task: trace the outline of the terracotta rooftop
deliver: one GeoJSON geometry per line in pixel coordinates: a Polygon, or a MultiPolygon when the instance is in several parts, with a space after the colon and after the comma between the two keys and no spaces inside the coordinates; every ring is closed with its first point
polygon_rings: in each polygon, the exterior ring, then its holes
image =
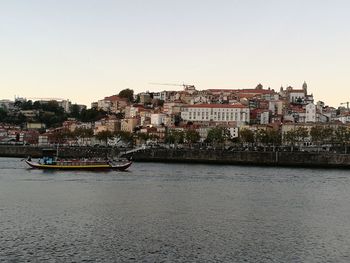
{"type": "Polygon", "coordinates": [[[247,93],[264,94],[268,94],[275,93],[275,91],[271,89],[270,90],[262,89],[208,89],[208,91],[213,92],[223,92],[240,93],[247,93]]]}
{"type": "Polygon", "coordinates": [[[185,107],[192,108],[249,108],[241,104],[233,104],[235,105],[229,104],[197,104],[193,105],[189,105],[185,107]]]}

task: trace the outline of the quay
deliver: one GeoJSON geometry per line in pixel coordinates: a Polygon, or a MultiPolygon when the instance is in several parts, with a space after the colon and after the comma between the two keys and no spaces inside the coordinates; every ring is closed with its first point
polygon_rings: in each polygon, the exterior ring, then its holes
{"type": "MultiPolygon", "coordinates": [[[[246,165],[271,166],[313,167],[328,168],[350,168],[350,154],[346,154],[326,152],[278,151],[237,151],[206,149],[175,149],[153,148],[141,148],[136,151],[127,151],[112,147],[60,147],[59,152],[60,157],[67,158],[115,156],[121,156],[128,157],[132,156],[133,160],[137,162],[155,162],[178,163],[192,163],[215,164],[246,165]]],[[[0,146],[0,157],[17,157],[24,158],[28,156],[36,157],[40,157],[43,148],[32,146],[0,146]]]]}

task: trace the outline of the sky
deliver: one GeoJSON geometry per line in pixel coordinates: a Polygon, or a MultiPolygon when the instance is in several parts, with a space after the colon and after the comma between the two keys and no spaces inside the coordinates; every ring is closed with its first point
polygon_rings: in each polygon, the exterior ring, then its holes
{"type": "Polygon", "coordinates": [[[137,93],[145,91],[180,90],[180,86],[151,85],[157,83],[193,84],[199,90],[214,88],[240,89],[255,88],[258,83],[276,90],[290,86],[300,88],[305,80],[308,85],[308,91],[314,95],[316,101],[321,100],[327,104],[336,107],[350,99],[350,1],[345,0],[171,0],[25,0],[0,0],[0,99],[14,99],[14,95],[29,98],[61,98],[86,105],[127,88],[132,89],[137,93]]]}

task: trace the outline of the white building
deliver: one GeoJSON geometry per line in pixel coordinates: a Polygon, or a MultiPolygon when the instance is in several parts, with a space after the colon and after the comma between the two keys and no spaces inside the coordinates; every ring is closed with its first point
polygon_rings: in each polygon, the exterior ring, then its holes
{"type": "Polygon", "coordinates": [[[99,111],[101,109],[105,111],[109,111],[111,108],[112,104],[113,103],[109,100],[101,99],[103,100],[98,100],[97,104],[98,106],[99,111]]]}
{"type": "Polygon", "coordinates": [[[316,122],[316,116],[317,112],[316,109],[316,105],[312,103],[310,103],[305,106],[305,122],[316,122]]]}
{"type": "Polygon", "coordinates": [[[269,122],[269,111],[264,111],[260,113],[260,124],[268,124],[269,122]]]}
{"type": "Polygon", "coordinates": [[[184,106],[181,112],[181,116],[184,121],[201,122],[208,122],[212,121],[217,122],[235,122],[238,124],[243,124],[250,121],[250,113],[249,108],[241,104],[230,105],[228,104],[198,104],[196,105],[192,105],[184,106]]]}
{"type": "Polygon", "coordinates": [[[301,102],[305,100],[305,94],[304,90],[290,90],[289,93],[288,97],[289,101],[289,102],[294,103],[299,102],[300,99],[301,102]]]}
{"type": "Polygon", "coordinates": [[[239,128],[235,127],[231,127],[227,129],[229,130],[231,139],[236,138],[238,137],[239,133],[239,128]]]}
{"type": "Polygon", "coordinates": [[[48,137],[47,135],[39,135],[38,140],[38,145],[41,146],[45,146],[49,144],[48,137]]]}
{"type": "Polygon", "coordinates": [[[0,100],[0,108],[2,108],[6,110],[12,110],[14,107],[14,102],[9,100],[3,99],[5,100],[0,100]]]}
{"type": "Polygon", "coordinates": [[[160,125],[165,123],[165,120],[167,116],[166,114],[159,113],[161,114],[151,114],[151,124],[155,126],[160,126],[160,125]]]}
{"type": "Polygon", "coordinates": [[[58,101],[58,105],[63,108],[65,112],[69,113],[71,108],[71,102],[68,100],[61,100],[63,101],[58,101]]]}
{"type": "Polygon", "coordinates": [[[283,112],[283,101],[279,100],[272,100],[274,101],[269,101],[269,108],[268,108],[272,113],[274,115],[281,115],[283,112]]]}
{"type": "Polygon", "coordinates": [[[160,92],[154,92],[153,95],[153,99],[157,99],[161,100],[166,101],[168,96],[168,92],[167,91],[164,91],[160,92]]]}
{"type": "Polygon", "coordinates": [[[343,123],[349,123],[350,121],[350,115],[346,114],[344,115],[342,115],[338,117],[338,120],[342,122],[343,123]]]}

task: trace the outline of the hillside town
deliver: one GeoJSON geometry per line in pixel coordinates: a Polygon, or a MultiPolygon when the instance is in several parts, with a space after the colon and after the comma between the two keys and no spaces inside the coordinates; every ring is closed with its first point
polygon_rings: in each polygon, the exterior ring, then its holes
{"type": "Polygon", "coordinates": [[[217,89],[197,90],[194,85],[183,85],[183,90],[177,91],[143,92],[135,95],[133,90],[125,89],[114,95],[110,95],[91,103],[91,107],[71,103],[68,99],[46,98],[38,98],[34,99],[17,97],[13,100],[0,100],[0,144],[47,146],[52,145],[135,147],[143,145],[154,145],[172,147],[230,147],[237,146],[255,149],[263,147],[287,147],[302,150],[329,150],[332,145],[346,145],[350,140],[350,125],[349,102],[345,102],[337,108],[326,105],[321,101],[314,102],[313,94],[309,92],[305,81],[300,88],[288,87],[277,90],[265,88],[260,84],[250,89],[217,89]]]}

